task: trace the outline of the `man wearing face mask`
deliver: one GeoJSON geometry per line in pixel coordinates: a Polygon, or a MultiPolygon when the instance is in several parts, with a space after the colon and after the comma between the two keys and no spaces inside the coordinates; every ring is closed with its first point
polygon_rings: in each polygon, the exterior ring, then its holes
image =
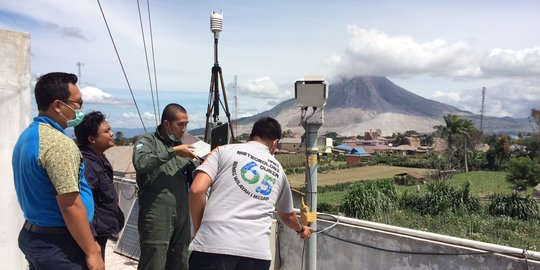
{"type": "Polygon", "coordinates": [[[188,120],[188,114],[183,106],[173,103],[165,107],[162,114],[161,123],[155,132],[143,135],[134,146],[133,155],[133,162],[136,172],[136,179],[139,190],[139,211],[138,226],[141,252],[138,269],[151,269],[155,270],[172,269],[188,269],[188,247],[191,236],[190,229],[186,170],[193,168],[192,160],[198,158],[193,152],[193,146],[184,144],[180,141],[187,128],[188,120]]]}
{"type": "Polygon", "coordinates": [[[287,178],[281,165],[273,156],[282,133],[280,125],[274,118],[264,117],[255,122],[247,143],[226,145],[216,148],[195,171],[196,175],[190,190],[189,203],[195,235],[190,245],[190,270],[220,269],[224,270],[269,269],[271,262],[269,243],[273,213],[276,209],[278,215],[285,225],[295,230],[302,240],[308,238],[313,231],[310,227],[301,225],[293,209],[291,190],[287,178]],[[211,186],[207,200],[206,193],[211,186]]]}
{"type": "Polygon", "coordinates": [[[77,86],[77,77],[73,74],[55,72],[43,75],[38,80],[35,87],[35,97],[39,114],[20,136],[14,148],[12,162],[14,177],[14,182],[18,200],[26,220],[19,236],[19,246],[28,261],[30,269],[104,269],[104,263],[100,254],[100,246],[95,242],[90,225],[94,212],[94,204],[91,191],[84,176],[84,167],[81,154],[73,140],[64,134],[64,128],[77,126],[83,119],[81,92],[77,86]]]}

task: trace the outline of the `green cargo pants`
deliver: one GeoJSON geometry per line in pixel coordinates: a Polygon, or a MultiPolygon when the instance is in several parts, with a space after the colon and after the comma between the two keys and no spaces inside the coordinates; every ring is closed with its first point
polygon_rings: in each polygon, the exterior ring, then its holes
{"type": "Polygon", "coordinates": [[[138,270],[171,270],[175,269],[184,270],[188,270],[188,265],[189,253],[188,249],[190,238],[190,227],[189,214],[187,200],[180,200],[165,189],[157,193],[145,192],[139,199],[139,210],[138,227],[140,239],[140,247],[141,253],[138,266],[138,270]]]}

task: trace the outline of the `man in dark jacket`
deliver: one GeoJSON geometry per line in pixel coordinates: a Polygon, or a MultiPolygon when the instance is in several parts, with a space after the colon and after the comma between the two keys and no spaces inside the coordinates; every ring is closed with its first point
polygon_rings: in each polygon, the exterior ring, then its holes
{"type": "Polygon", "coordinates": [[[119,232],[124,225],[124,215],[118,205],[118,197],[113,182],[113,171],[110,163],[104,154],[104,151],[114,146],[113,133],[109,124],[104,115],[98,111],[89,113],[85,116],[81,124],[75,128],[75,133],[83,159],[85,166],[85,176],[91,188],[95,204],[95,210],[92,224],[95,231],[95,238],[101,248],[101,253],[103,260],[105,257],[105,249],[107,241],[110,236],[119,232]]]}
{"type": "Polygon", "coordinates": [[[136,170],[136,178],[139,189],[139,213],[138,226],[141,252],[138,269],[151,269],[155,270],[172,269],[188,270],[188,247],[191,236],[189,216],[187,187],[188,183],[186,175],[194,168],[192,160],[198,158],[193,152],[193,146],[184,144],[180,141],[186,130],[188,122],[188,116],[184,107],[174,103],[166,106],[163,112],[161,122],[154,133],[148,133],[142,136],[134,146],[133,157],[133,163],[136,170]]]}

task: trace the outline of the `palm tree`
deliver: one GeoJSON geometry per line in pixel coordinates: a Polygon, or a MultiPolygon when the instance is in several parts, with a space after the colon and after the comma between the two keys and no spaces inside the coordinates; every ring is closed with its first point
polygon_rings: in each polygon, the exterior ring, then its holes
{"type": "Polygon", "coordinates": [[[454,114],[449,114],[443,117],[446,125],[442,125],[436,126],[434,128],[441,132],[442,137],[443,136],[447,136],[448,145],[449,149],[452,149],[453,143],[453,136],[460,133],[460,130],[463,119],[459,116],[454,114]]]}
{"type": "Polygon", "coordinates": [[[475,128],[473,122],[470,120],[466,119],[462,119],[461,127],[459,128],[458,132],[464,136],[464,160],[465,172],[468,172],[468,163],[467,156],[468,158],[467,149],[467,143],[470,138],[470,135],[474,132],[475,128]]]}
{"type": "Polygon", "coordinates": [[[460,116],[453,114],[449,114],[444,116],[445,126],[441,125],[433,127],[441,132],[441,136],[447,136],[448,140],[448,146],[450,153],[453,146],[453,142],[454,136],[459,134],[464,136],[464,161],[465,171],[468,172],[467,155],[467,141],[470,137],[475,128],[473,122],[470,120],[461,118],[460,116]]]}

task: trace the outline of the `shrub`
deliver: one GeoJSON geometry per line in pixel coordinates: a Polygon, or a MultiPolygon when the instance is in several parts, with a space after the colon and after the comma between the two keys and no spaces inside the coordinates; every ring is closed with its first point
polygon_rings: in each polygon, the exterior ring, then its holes
{"type": "Polygon", "coordinates": [[[466,182],[463,188],[457,189],[442,181],[436,181],[427,185],[428,192],[423,195],[411,193],[405,193],[401,196],[400,205],[406,209],[414,210],[423,215],[438,215],[446,213],[471,213],[480,210],[480,202],[479,198],[470,194],[470,182],[466,182]]]}
{"type": "Polygon", "coordinates": [[[518,190],[523,190],[530,186],[536,186],[540,181],[540,165],[529,157],[527,156],[516,159],[510,160],[508,167],[508,172],[507,181],[513,184],[514,188],[518,190]]]}
{"type": "Polygon", "coordinates": [[[349,191],[342,202],[339,207],[340,211],[351,217],[365,219],[388,212],[394,209],[396,200],[398,198],[394,183],[390,180],[384,180],[380,181],[370,181],[358,182],[352,185],[349,191]]]}
{"type": "Polygon", "coordinates": [[[317,207],[317,211],[320,212],[328,213],[333,214],[338,214],[338,206],[328,203],[324,202],[322,203],[318,203],[317,207]]]}
{"type": "Polygon", "coordinates": [[[516,191],[511,194],[505,195],[499,194],[495,194],[491,196],[491,202],[488,208],[491,215],[498,216],[505,216],[517,218],[523,220],[538,219],[540,216],[540,211],[538,202],[533,198],[529,196],[524,197],[520,197],[516,191]]]}

